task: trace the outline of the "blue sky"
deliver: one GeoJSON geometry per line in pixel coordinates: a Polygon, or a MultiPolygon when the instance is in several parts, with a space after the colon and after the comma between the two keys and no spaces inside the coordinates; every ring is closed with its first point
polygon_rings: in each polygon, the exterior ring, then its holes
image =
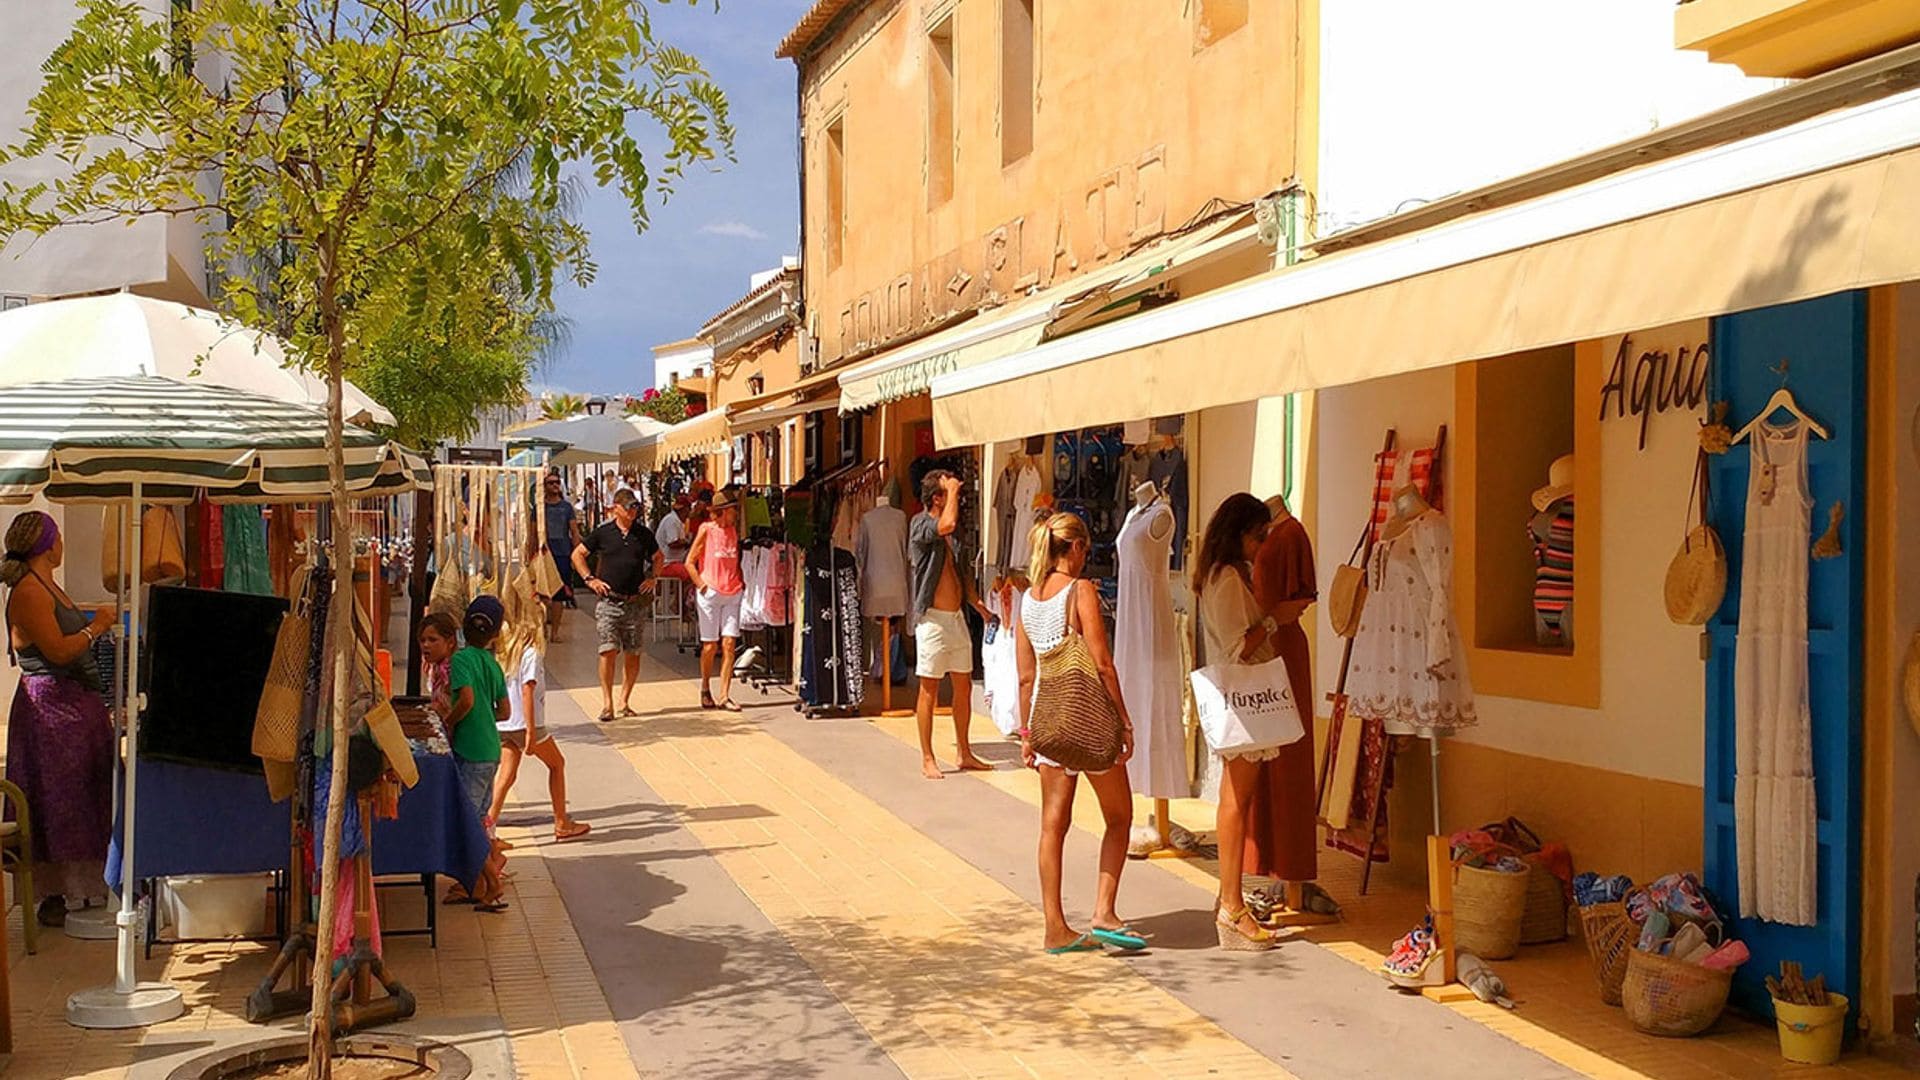
{"type": "Polygon", "coordinates": [[[736,161],[711,172],[690,172],[671,201],[654,209],[650,230],[636,236],[619,195],[589,186],[583,216],[592,233],[598,278],[587,290],[568,288],[558,298],[559,309],[573,324],[571,347],[535,377],[536,384],[575,392],[632,393],[651,385],[651,345],[692,336],[706,319],[745,292],[752,272],[777,266],[782,255],[797,254],[798,202],[795,157],[795,67],[772,56],[780,39],[798,22],[813,0],[723,0],[717,12],[710,0],[650,3],[655,35],[697,56],[728,95],[736,128],[736,161]]]}

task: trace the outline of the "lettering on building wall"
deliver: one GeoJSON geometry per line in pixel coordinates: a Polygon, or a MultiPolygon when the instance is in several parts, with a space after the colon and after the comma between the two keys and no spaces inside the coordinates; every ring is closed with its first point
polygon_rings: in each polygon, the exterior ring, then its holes
{"type": "Polygon", "coordinates": [[[838,314],[840,355],[862,352],[923,333],[955,316],[1060,280],[1125,253],[1133,245],[1163,233],[1167,222],[1166,147],[1154,146],[1129,163],[1104,172],[1077,187],[1069,187],[1052,209],[1037,217],[1019,216],[930,260],[881,287],[849,298],[838,314]]]}
{"type": "Polygon", "coordinates": [[[1602,390],[1599,419],[1634,417],[1639,420],[1638,449],[1645,450],[1649,422],[1655,413],[1698,410],[1704,403],[1711,351],[1705,341],[1693,348],[1682,346],[1672,353],[1664,349],[1649,349],[1634,357],[1632,336],[1623,335],[1602,390]]]}

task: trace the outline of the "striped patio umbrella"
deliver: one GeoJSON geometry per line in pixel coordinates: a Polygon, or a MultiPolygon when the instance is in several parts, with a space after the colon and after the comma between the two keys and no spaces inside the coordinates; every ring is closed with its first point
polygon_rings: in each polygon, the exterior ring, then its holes
{"type": "MultiPolygon", "coordinates": [[[[83,378],[0,387],[0,501],[21,502],[40,494],[57,503],[118,501],[129,498],[137,481],[144,502],[189,502],[203,488],[214,502],[310,502],[328,498],[325,410],[219,386],[152,376],[83,378]]],[[[432,487],[431,470],[419,456],[363,428],[347,425],[343,437],[347,487],[356,499],[432,487]]]]}

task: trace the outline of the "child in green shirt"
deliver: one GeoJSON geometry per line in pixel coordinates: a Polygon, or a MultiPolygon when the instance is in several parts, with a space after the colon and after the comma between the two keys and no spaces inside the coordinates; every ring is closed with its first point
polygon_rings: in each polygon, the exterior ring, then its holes
{"type": "MultiPolygon", "coordinates": [[[[487,818],[492,798],[492,789],[501,756],[501,741],[496,723],[507,718],[510,706],[503,672],[491,650],[504,618],[503,604],[493,596],[485,595],[475,598],[468,607],[462,629],[465,645],[450,660],[449,696],[443,717],[450,734],[450,743],[463,793],[492,836],[493,822],[487,818]]],[[[497,841],[480,880],[471,891],[476,903],[486,910],[501,910],[499,869],[504,863],[497,841]]]]}

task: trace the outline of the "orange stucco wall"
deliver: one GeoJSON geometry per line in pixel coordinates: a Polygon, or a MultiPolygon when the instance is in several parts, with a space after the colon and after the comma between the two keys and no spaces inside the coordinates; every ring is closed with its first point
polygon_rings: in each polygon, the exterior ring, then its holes
{"type": "Polygon", "coordinates": [[[1298,89],[1301,51],[1299,0],[1274,0],[1246,5],[1246,23],[1203,44],[1203,19],[1218,3],[1121,0],[1099,4],[1036,3],[1032,149],[1011,164],[1003,161],[1001,70],[1003,8],[1021,0],[875,0],[801,60],[801,101],[805,155],[805,283],[808,317],[823,364],[871,353],[953,317],[1120,256],[1136,241],[1183,225],[1213,197],[1243,202],[1283,186],[1300,172],[1298,89]],[[952,35],[952,143],[930,148],[928,67],[933,33],[952,35]],[[929,190],[933,158],[952,153],[952,195],[941,200],[929,190]]]}

